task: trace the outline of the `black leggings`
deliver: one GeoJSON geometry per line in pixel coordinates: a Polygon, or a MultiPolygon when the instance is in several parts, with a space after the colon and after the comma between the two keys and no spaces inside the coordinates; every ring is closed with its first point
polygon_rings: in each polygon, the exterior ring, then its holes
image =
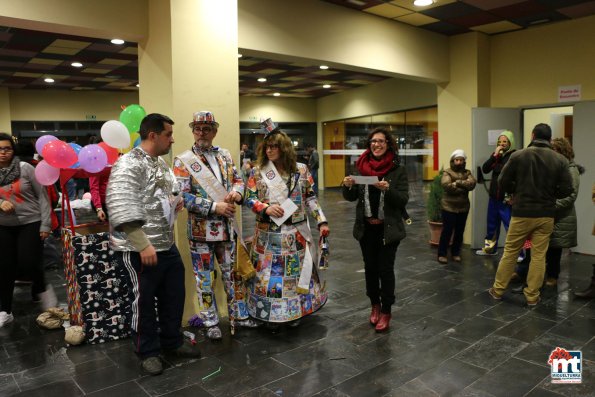
{"type": "Polygon", "coordinates": [[[43,269],[43,242],[40,237],[40,221],[23,225],[13,226],[0,226],[0,254],[2,257],[0,260],[0,311],[4,311],[8,313],[12,313],[12,305],[14,286],[17,274],[27,274],[33,283],[34,293],[35,294],[45,291],[45,281],[43,269]]]}
{"type": "Polygon", "coordinates": [[[366,223],[364,235],[360,242],[365,268],[366,293],[372,304],[381,304],[381,311],[384,313],[391,313],[391,307],[395,301],[395,283],[394,264],[399,241],[386,245],[383,243],[384,237],[384,224],[374,225],[366,223]]]}

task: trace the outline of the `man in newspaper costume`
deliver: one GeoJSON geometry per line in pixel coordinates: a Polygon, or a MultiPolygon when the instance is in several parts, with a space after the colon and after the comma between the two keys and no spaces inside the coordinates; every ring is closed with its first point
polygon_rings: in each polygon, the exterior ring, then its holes
{"type": "Polygon", "coordinates": [[[236,255],[236,240],[238,232],[235,217],[236,205],[243,203],[244,187],[243,179],[237,171],[229,151],[212,145],[218,131],[219,125],[210,111],[200,111],[193,114],[193,121],[189,123],[195,142],[192,149],[180,154],[174,161],[174,172],[179,182],[188,216],[187,234],[189,241],[192,262],[197,288],[200,311],[198,315],[202,323],[207,329],[207,336],[211,339],[221,339],[221,333],[214,288],[215,258],[219,265],[227,298],[227,305],[232,332],[234,326],[255,327],[259,325],[249,318],[246,303],[245,285],[233,272],[236,255]]]}
{"type": "Polygon", "coordinates": [[[141,144],[120,158],[112,169],[107,188],[106,203],[110,216],[110,247],[115,250],[119,265],[125,267],[130,274],[134,296],[131,321],[132,339],[144,370],[151,375],[159,375],[163,370],[163,365],[159,357],[161,351],[183,357],[200,357],[200,351],[184,342],[180,327],[182,319],[185,295],[183,263],[174,241],[173,227],[176,213],[183,208],[174,174],[165,161],[158,156],[168,154],[174,141],[172,127],[174,123],[169,117],[159,114],[150,114],[141,121],[140,130],[141,144]],[[159,316],[157,323],[155,304],[156,297],[159,316]]]}

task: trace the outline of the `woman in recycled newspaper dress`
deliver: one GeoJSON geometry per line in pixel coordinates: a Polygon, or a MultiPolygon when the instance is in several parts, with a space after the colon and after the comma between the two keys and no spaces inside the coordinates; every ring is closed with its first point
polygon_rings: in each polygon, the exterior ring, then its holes
{"type": "Polygon", "coordinates": [[[269,118],[263,125],[268,132],[257,150],[258,158],[246,186],[246,204],[256,215],[256,223],[255,232],[250,253],[252,262],[256,270],[256,276],[249,287],[248,310],[251,316],[270,325],[284,323],[294,326],[299,323],[299,319],[318,310],[326,303],[327,293],[321,280],[312,249],[312,237],[305,210],[309,210],[316,222],[322,236],[327,236],[329,232],[328,224],[313,190],[313,179],[304,163],[296,163],[296,154],[290,139],[285,133],[277,129],[269,118]]]}

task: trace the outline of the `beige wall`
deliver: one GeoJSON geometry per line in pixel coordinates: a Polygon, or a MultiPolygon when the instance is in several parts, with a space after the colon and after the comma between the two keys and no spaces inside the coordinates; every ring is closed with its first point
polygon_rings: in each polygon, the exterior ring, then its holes
{"type": "Polygon", "coordinates": [[[319,60],[338,65],[349,65],[353,68],[368,69],[384,72],[393,77],[406,76],[435,82],[448,80],[448,39],[444,36],[376,16],[358,12],[316,0],[240,0],[239,5],[239,48],[257,51],[267,54],[286,55],[298,58],[319,60]]]}
{"type": "MultiPolygon", "coordinates": [[[[485,56],[490,44],[480,32],[467,34],[450,37],[450,83],[440,84],[438,90],[438,120],[439,142],[439,164],[445,168],[449,167],[450,154],[456,149],[463,149],[467,155],[467,164],[473,164],[472,141],[472,108],[480,106],[488,95],[484,92],[490,88],[485,79],[480,79],[480,74],[489,71],[489,67],[485,62],[485,56]]],[[[467,222],[464,238],[465,243],[470,243],[473,230],[473,221],[471,215],[467,222]]]]}
{"type": "Polygon", "coordinates": [[[573,115],[573,106],[562,106],[560,107],[554,107],[534,109],[527,109],[523,114],[523,140],[525,148],[531,140],[531,133],[534,126],[539,123],[546,123],[550,125],[552,129],[552,138],[564,137],[564,115],[573,115]]]}
{"type": "Polygon", "coordinates": [[[0,87],[0,132],[4,132],[11,133],[11,117],[10,110],[9,89],[2,87],[0,87]]]}
{"type": "Polygon", "coordinates": [[[73,120],[85,120],[87,115],[95,115],[97,120],[103,120],[118,119],[121,112],[121,105],[138,104],[138,92],[88,91],[48,90],[9,90],[10,117],[13,121],[20,120],[42,120],[46,121],[73,120]]]}
{"type": "Polygon", "coordinates": [[[140,41],[138,46],[139,80],[139,101],[148,113],[160,113],[173,117],[172,59],[171,28],[171,12],[169,0],[149,0],[149,18],[148,37],[140,41]]]}
{"type": "Polygon", "coordinates": [[[0,0],[0,25],[29,29],[93,37],[110,38],[118,37],[130,41],[137,41],[146,36],[147,24],[147,0],[104,0],[100,1],[86,0],[51,0],[0,0]]]}
{"type": "Polygon", "coordinates": [[[437,101],[436,84],[418,82],[400,79],[389,79],[384,81],[320,98],[317,105],[318,120],[321,122],[381,113],[436,105],[437,101]]]}
{"type": "Polygon", "coordinates": [[[262,117],[267,118],[271,117],[274,121],[285,122],[314,122],[317,118],[317,114],[316,107],[317,103],[316,99],[302,98],[260,97],[241,96],[239,99],[240,113],[240,120],[247,122],[258,122],[262,117]]]}
{"type": "Polygon", "coordinates": [[[507,34],[498,35],[491,38],[491,60],[492,64],[491,91],[491,107],[511,107],[542,104],[552,104],[557,103],[558,86],[582,84],[582,101],[595,99],[595,81],[593,73],[595,62],[595,41],[591,39],[595,36],[595,15],[584,18],[537,27],[507,34]]]}

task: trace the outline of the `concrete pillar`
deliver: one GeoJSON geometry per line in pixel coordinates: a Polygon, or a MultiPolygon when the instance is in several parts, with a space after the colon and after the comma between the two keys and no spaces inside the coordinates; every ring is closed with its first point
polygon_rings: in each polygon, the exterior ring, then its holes
{"type": "MultiPolygon", "coordinates": [[[[462,149],[466,152],[468,168],[473,163],[472,142],[472,109],[476,107],[488,107],[490,94],[489,43],[488,37],[481,33],[474,32],[462,35],[458,35],[450,37],[450,78],[448,83],[438,84],[438,115],[439,137],[439,164],[445,168],[449,167],[450,154],[456,149],[462,149]]],[[[469,244],[471,241],[473,222],[472,216],[469,216],[463,242],[469,244]]]]}
{"type": "Polygon", "coordinates": [[[5,132],[11,134],[11,117],[10,106],[9,89],[4,87],[0,87],[0,132],[5,132]]]}
{"type": "MultiPolygon", "coordinates": [[[[187,124],[192,120],[192,113],[201,110],[211,110],[221,126],[214,143],[230,150],[234,158],[239,157],[239,111],[237,62],[238,41],[237,0],[148,0],[148,38],[139,43],[139,57],[140,103],[148,113],[155,112],[167,114],[175,121],[174,130],[175,142],[173,152],[174,156],[190,148],[195,140],[187,124]]],[[[195,283],[186,236],[186,217],[183,213],[177,221],[177,243],[186,266],[186,301],[184,315],[184,322],[198,311],[195,283]]],[[[221,311],[226,311],[225,298],[220,288],[216,297],[221,311]]]]}

